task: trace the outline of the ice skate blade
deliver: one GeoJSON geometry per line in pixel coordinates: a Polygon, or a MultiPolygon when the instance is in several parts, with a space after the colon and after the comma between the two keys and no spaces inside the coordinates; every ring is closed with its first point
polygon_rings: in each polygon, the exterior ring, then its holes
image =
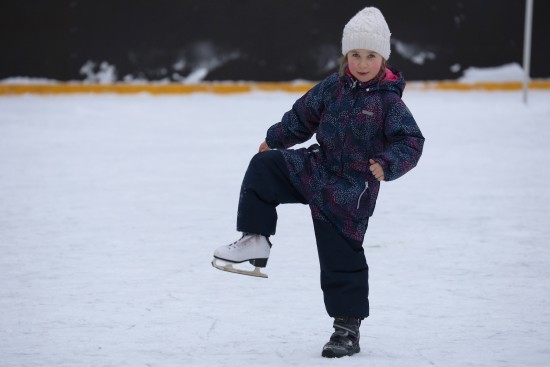
{"type": "Polygon", "coordinates": [[[222,264],[218,264],[216,259],[215,257],[212,261],[212,266],[220,270],[239,274],[251,276],[264,278],[268,278],[267,274],[261,272],[259,267],[255,267],[255,269],[253,270],[247,270],[234,268],[231,263],[228,263],[224,265],[222,264]]]}

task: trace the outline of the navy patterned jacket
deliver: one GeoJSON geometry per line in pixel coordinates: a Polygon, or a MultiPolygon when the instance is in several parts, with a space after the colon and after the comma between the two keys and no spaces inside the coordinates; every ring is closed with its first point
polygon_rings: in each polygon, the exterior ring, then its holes
{"type": "Polygon", "coordinates": [[[284,114],[282,120],[269,128],[265,141],[271,148],[280,149],[284,156],[293,185],[308,200],[313,218],[331,222],[343,235],[354,240],[363,241],[369,218],[373,213],[381,183],[373,176],[369,169],[371,158],[382,165],[386,181],[396,179],[415,167],[422,153],[424,138],[411,113],[401,98],[406,83],[400,72],[394,69],[388,69],[384,80],[361,83],[348,74],[340,76],[336,73],[323,80],[295,102],[291,110],[284,114]],[[286,149],[310,139],[315,134],[318,143],[306,148],[286,149]]]}

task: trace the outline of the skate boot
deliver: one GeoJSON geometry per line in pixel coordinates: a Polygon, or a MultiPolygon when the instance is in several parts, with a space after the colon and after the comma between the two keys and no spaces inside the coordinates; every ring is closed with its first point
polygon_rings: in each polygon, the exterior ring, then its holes
{"type": "Polygon", "coordinates": [[[359,340],[360,336],[359,328],[361,323],[361,319],[350,317],[336,317],[333,326],[335,330],[331,337],[329,342],[323,347],[322,356],[329,358],[339,358],[345,356],[350,356],[356,353],[360,352],[359,340]]]}
{"type": "Polygon", "coordinates": [[[217,248],[214,253],[214,257],[212,264],[215,268],[226,271],[247,275],[267,278],[267,274],[261,273],[260,268],[266,267],[270,252],[271,244],[267,237],[262,235],[245,233],[240,239],[228,245],[217,248]],[[256,268],[252,270],[232,267],[233,265],[242,263],[247,261],[256,268]]]}

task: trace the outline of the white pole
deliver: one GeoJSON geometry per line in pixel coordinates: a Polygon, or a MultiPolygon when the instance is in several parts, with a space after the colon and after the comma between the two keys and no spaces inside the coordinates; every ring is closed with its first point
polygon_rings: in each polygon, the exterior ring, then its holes
{"type": "Polygon", "coordinates": [[[524,75],[523,88],[523,100],[525,104],[527,104],[528,96],[528,90],[530,75],[531,44],[532,35],[532,31],[533,5],[534,0],[526,0],[525,17],[524,39],[523,62],[524,75]]]}

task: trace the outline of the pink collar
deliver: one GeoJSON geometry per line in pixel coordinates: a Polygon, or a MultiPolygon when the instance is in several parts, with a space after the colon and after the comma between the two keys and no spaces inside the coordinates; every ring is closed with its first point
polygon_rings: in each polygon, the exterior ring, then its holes
{"type": "Polygon", "coordinates": [[[384,81],[396,81],[399,79],[397,75],[395,75],[387,66],[385,72],[385,76],[383,80],[384,81]]]}
{"type": "MultiPolygon", "coordinates": [[[[392,72],[390,68],[386,67],[385,71],[385,75],[383,79],[381,80],[382,82],[391,81],[395,81],[399,80],[399,77],[395,74],[392,72]]],[[[351,73],[348,67],[346,67],[345,72],[345,73],[353,79],[355,80],[355,78],[351,73]]]]}

